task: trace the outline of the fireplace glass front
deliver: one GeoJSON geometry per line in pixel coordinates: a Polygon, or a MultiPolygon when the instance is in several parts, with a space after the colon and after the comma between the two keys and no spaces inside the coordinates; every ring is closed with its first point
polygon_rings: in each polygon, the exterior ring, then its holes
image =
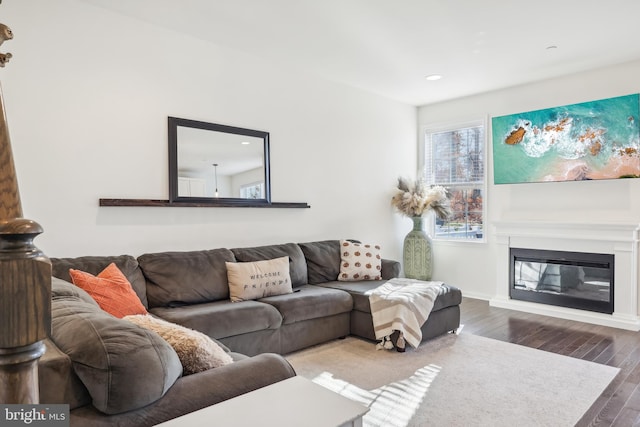
{"type": "Polygon", "coordinates": [[[510,297],[514,299],[598,312],[612,314],[613,310],[614,268],[614,255],[515,248],[510,248],[510,297]]]}

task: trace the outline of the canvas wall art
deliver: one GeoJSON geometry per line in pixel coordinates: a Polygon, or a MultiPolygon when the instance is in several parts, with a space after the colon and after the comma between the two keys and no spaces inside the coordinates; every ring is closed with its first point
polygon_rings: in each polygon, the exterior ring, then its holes
{"type": "Polygon", "coordinates": [[[638,118],[640,111],[640,94],[624,96],[527,112],[492,118],[494,184],[537,182],[612,179],[640,177],[640,130],[638,118]]]}

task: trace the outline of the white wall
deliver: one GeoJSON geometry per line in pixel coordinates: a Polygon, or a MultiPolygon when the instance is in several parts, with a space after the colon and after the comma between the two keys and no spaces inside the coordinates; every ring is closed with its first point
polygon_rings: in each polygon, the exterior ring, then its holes
{"type": "Polygon", "coordinates": [[[489,160],[488,174],[489,184],[487,198],[487,244],[439,242],[435,243],[435,261],[434,274],[437,278],[462,287],[466,295],[489,298],[495,295],[496,285],[496,246],[492,223],[501,220],[529,220],[599,222],[640,222],[640,179],[506,185],[493,186],[490,117],[601,99],[640,92],[640,61],[613,67],[533,84],[421,107],[418,111],[419,126],[434,125],[489,117],[487,156],[489,160]]]}
{"type": "Polygon", "coordinates": [[[203,249],[342,238],[355,238],[382,243],[385,257],[400,259],[402,239],[409,225],[391,210],[389,202],[397,177],[416,171],[416,108],[314,77],[255,58],[72,0],[13,0],[0,5],[1,21],[13,28],[15,39],[3,44],[0,51],[13,53],[13,59],[0,73],[25,217],[39,222],[46,230],[35,242],[50,257],[131,253],[135,255],[150,251],[203,249]],[[272,200],[278,202],[308,202],[311,209],[98,207],[98,198],[168,199],[167,115],[270,131],[272,200]]]}

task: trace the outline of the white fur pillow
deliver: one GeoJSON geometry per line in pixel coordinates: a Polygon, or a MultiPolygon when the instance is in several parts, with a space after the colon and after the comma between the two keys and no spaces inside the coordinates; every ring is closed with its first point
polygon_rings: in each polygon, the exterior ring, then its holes
{"type": "Polygon", "coordinates": [[[380,245],[372,244],[358,243],[346,240],[340,240],[340,247],[341,261],[340,268],[340,272],[338,276],[339,281],[381,280],[381,265],[382,261],[380,245]]]}
{"type": "Polygon", "coordinates": [[[183,375],[187,375],[232,363],[233,361],[230,355],[208,336],[200,332],[148,315],[130,315],[123,318],[142,327],[155,332],[171,345],[176,352],[183,366],[183,375]]]}
{"type": "Polygon", "coordinates": [[[230,299],[234,302],[257,299],[277,295],[292,293],[292,283],[289,268],[289,257],[285,256],[280,258],[251,262],[226,262],[227,273],[230,293],[230,299]]]}

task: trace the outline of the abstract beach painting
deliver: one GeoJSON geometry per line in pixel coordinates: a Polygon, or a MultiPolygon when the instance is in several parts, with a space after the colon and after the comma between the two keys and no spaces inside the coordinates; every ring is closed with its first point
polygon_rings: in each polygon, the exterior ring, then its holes
{"type": "Polygon", "coordinates": [[[640,178],[640,130],[638,117],[640,113],[640,94],[635,94],[492,118],[494,184],[498,184],[631,178],[640,178]]]}

